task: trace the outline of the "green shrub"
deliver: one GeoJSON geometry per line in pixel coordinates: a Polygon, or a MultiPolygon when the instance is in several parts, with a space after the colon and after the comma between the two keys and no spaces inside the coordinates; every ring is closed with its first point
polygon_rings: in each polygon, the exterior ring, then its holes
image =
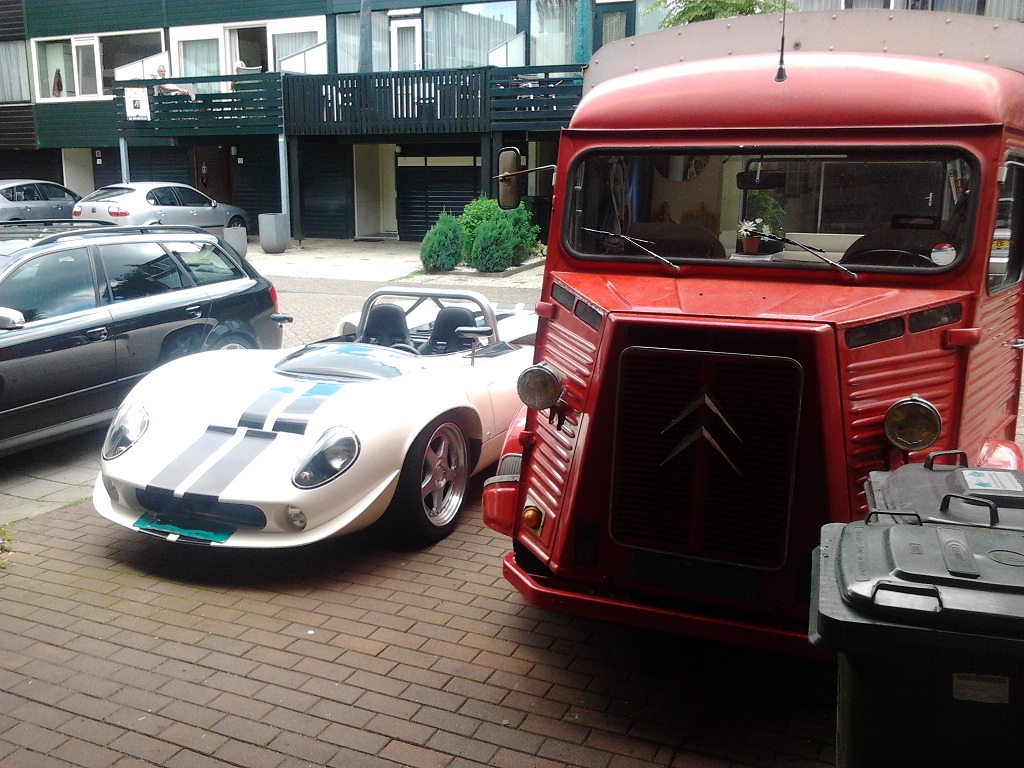
{"type": "Polygon", "coordinates": [[[472,253],[478,228],[484,222],[495,218],[502,212],[496,200],[480,197],[465,205],[463,212],[459,217],[465,237],[463,245],[464,256],[468,262],[472,253]]]}
{"type": "Polygon", "coordinates": [[[420,258],[426,272],[431,273],[452,271],[463,259],[464,235],[463,229],[458,219],[450,215],[446,212],[442,212],[434,226],[427,231],[421,244],[420,253],[420,258]]]}
{"type": "Polygon", "coordinates": [[[516,208],[510,211],[502,210],[494,199],[478,198],[466,205],[459,219],[465,234],[463,250],[466,261],[471,263],[475,240],[480,226],[485,222],[503,219],[509,221],[513,247],[513,265],[523,264],[537,246],[540,227],[532,223],[532,216],[522,203],[516,208]]]}
{"type": "Polygon", "coordinates": [[[477,270],[483,272],[501,272],[513,265],[515,244],[511,224],[508,217],[497,217],[481,222],[477,230],[469,263],[477,270]]]}
{"type": "Polygon", "coordinates": [[[518,207],[510,211],[501,212],[509,218],[515,243],[514,250],[514,265],[518,266],[525,262],[536,247],[538,243],[540,229],[538,225],[533,224],[532,215],[521,202],[518,207]]]}

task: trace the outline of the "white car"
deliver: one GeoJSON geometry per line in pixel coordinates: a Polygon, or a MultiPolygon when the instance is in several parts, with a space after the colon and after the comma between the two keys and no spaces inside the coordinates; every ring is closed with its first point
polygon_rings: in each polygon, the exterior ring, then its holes
{"type": "Polygon", "coordinates": [[[477,292],[394,289],[376,290],[365,302],[361,316],[347,334],[286,351],[230,351],[202,353],[168,363],[145,377],[125,399],[108,431],[92,500],[99,514],[121,525],[171,541],[234,547],[265,548],[298,546],[364,528],[378,521],[405,539],[421,544],[440,540],[453,531],[471,475],[495,462],[510,424],[520,405],[515,389],[519,373],[532,362],[536,316],[531,308],[494,306],[477,292]],[[429,312],[431,319],[408,330],[408,319],[429,312]]]}
{"type": "Polygon", "coordinates": [[[74,204],[71,215],[75,219],[135,226],[160,224],[197,226],[220,235],[225,227],[249,227],[249,215],[244,209],[216,201],[198,190],[185,184],[169,182],[129,182],[105,186],[87,195],[74,204]]]}

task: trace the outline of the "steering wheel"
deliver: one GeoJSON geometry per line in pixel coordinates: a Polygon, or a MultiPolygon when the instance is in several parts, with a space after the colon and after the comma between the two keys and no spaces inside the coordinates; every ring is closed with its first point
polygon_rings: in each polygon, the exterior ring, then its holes
{"type": "Polygon", "coordinates": [[[391,345],[391,348],[394,349],[407,352],[416,355],[420,354],[419,350],[414,347],[413,345],[404,343],[396,343],[391,345]]]}
{"type": "Polygon", "coordinates": [[[843,257],[839,263],[843,264],[888,266],[901,267],[922,267],[935,268],[935,264],[931,259],[919,253],[897,248],[877,248],[859,252],[843,257]]]}

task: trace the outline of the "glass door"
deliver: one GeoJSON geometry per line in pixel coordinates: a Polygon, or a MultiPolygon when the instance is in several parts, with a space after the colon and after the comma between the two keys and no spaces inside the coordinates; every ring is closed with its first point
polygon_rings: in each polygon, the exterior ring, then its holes
{"type": "Polygon", "coordinates": [[[390,35],[391,39],[390,56],[390,66],[392,71],[399,71],[418,70],[422,68],[422,23],[421,18],[399,17],[390,19],[390,35]]]}

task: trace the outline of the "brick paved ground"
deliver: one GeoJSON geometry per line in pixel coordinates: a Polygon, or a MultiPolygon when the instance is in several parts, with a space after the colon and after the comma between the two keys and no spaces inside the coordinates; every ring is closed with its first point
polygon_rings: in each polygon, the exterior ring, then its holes
{"type": "Polygon", "coordinates": [[[366,534],[285,552],[244,552],[178,547],[133,534],[101,519],[87,504],[52,512],[11,525],[15,550],[0,578],[0,764],[5,768],[68,766],[131,768],[135,766],[281,768],[296,766],[469,766],[625,768],[632,766],[809,768],[834,762],[835,665],[719,646],[544,612],[527,606],[500,576],[499,559],[507,544],[481,525],[478,487],[457,531],[446,541],[424,551],[396,551],[366,534]]]}

